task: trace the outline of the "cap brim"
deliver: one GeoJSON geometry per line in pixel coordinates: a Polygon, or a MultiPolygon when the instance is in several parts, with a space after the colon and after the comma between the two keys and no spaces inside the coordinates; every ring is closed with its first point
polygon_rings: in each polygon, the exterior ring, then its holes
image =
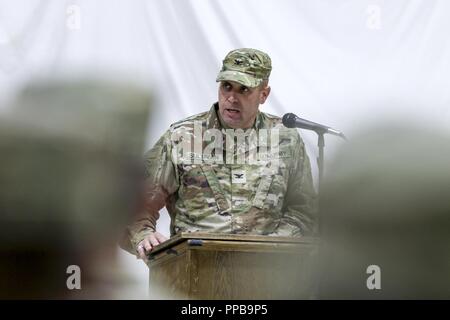
{"type": "Polygon", "coordinates": [[[262,83],[262,79],[258,79],[248,74],[236,71],[227,70],[227,71],[220,71],[216,79],[216,82],[223,81],[233,81],[241,84],[248,87],[253,88],[258,86],[262,83]]]}

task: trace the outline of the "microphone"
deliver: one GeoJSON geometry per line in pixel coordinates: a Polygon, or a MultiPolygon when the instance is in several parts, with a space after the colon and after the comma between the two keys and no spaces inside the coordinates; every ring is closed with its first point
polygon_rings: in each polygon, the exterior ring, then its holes
{"type": "Polygon", "coordinates": [[[283,125],[288,128],[300,128],[314,131],[319,134],[327,133],[339,136],[346,140],[345,135],[341,132],[332,128],[323,125],[307,120],[300,118],[292,113],[288,113],[283,116],[282,121],[283,125]]]}

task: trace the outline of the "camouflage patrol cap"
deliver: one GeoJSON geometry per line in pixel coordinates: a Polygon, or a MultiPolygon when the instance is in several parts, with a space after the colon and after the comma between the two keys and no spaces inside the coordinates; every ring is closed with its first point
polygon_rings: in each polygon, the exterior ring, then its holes
{"type": "Polygon", "coordinates": [[[223,81],[234,81],[251,88],[259,86],[263,81],[269,78],[272,67],[270,57],[265,53],[256,49],[246,48],[242,48],[240,49],[236,49],[228,53],[226,57],[224,58],[222,68],[217,77],[216,82],[223,81]]]}

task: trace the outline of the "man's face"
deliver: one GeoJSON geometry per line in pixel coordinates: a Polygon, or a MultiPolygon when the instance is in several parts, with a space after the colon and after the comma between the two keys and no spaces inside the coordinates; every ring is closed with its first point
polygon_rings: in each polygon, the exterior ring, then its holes
{"type": "Polygon", "coordinates": [[[230,127],[235,129],[239,128],[246,129],[253,126],[258,111],[259,105],[264,103],[270,92],[270,87],[264,85],[256,88],[250,88],[233,81],[221,81],[219,88],[218,98],[219,108],[219,112],[223,121],[230,127]]]}

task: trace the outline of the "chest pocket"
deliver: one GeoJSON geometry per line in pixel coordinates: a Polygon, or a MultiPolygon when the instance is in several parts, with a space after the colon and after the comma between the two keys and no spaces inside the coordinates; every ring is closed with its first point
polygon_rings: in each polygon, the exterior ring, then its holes
{"type": "Polygon", "coordinates": [[[289,174],[289,166],[292,160],[290,149],[281,149],[277,158],[270,161],[264,169],[261,180],[259,184],[252,202],[252,206],[262,209],[271,210],[281,209],[287,189],[289,174]]]}
{"type": "Polygon", "coordinates": [[[203,209],[208,206],[207,198],[211,193],[208,182],[202,171],[200,167],[195,165],[184,165],[179,168],[181,173],[180,178],[180,186],[179,195],[183,202],[185,207],[190,211],[194,210],[203,209]]]}
{"type": "Polygon", "coordinates": [[[181,183],[182,187],[180,190],[180,195],[187,209],[191,211],[194,210],[211,211],[207,209],[214,208],[216,212],[218,207],[220,213],[228,212],[229,206],[225,198],[219,182],[211,166],[207,165],[192,165],[188,166],[186,165],[182,167],[181,183]]]}

